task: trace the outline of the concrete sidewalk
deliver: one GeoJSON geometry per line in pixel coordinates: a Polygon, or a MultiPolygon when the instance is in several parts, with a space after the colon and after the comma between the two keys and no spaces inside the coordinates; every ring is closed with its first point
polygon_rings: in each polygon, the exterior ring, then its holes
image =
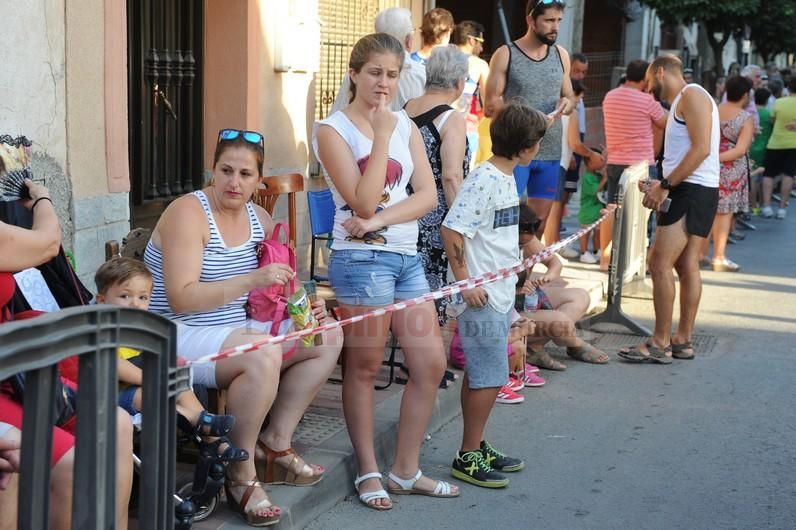
{"type": "MultiPolygon", "coordinates": [[[[614,356],[620,346],[641,342],[621,328],[600,334],[595,344],[613,357],[607,367],[570,362],[564,373],[542,372],[548,384],[541,389],[525,389],[525,404],[496,406],[490,419],[488,437],[498,447],[527,460],[526,470],[512,475],[510,487],[500,492],[463,485],[461,499],[449,501],[416,497],[396,498],[397,508],[384,513],[366,509],[354,500],[343,502],[311,524],[310,528],[492,528],[497,526],[581,529],[633,528],[667,529],[692,528],[796,528],[794,469],[796,465],[794,438],[796,387],[793,383],[796,318],[796,211],[785,221],[753,219],[760,230],[748,233],[746,241],[728,248],[729,257],[743,266],[739,274],[703,271],[703,293],[695,331],[697,358],[665,366],[630,364],[614,356]]],[[[460,439],[460,425],[451,422],[424,445],[421,459],[443,479],[460,439]]],[[[621,300],[626,313],[647,327],[652,326],[653,302],[642,296],[621,300]]]]}
{"type": "MultiPolygon", "coordinates": [[[[294,446],[306,461],[324,466],[326,470],[324,479],[317,485],[310,487],[273,486],[268,489],[273,502],[282,507],[284,513],[280,522],[275,528],[286,529],[302,528],[354,492],[352,481],[357,469],[355,456],[346,430],[342,412],[342,385],[334,383],[327,383],[306,413],[294,437],[294,446]]],[[[375,446],[380,468],[384,470],[388,469],[395,449],[398,414],[403,387],[394,383],[387,389],[376,392],[377,405],[375,409],[375,446]]],[[[445,389],[439,391],[434,413],[429,426],[429,433],[434,433],[459,414],[459,389],[458,382],[445,389]]],[[[236,529],[251,528],[222,501],[212,517],[192,525],[195,530],[236,529]]],[[[379,384],[386,384],[388,368],[384,367],[379,384]]],[[[340,377],[339,370],[333,377],[340,377]]]]}
{"type": "MultiPolygon", "coordinates": [[[[354,492],[352,481],[357,469],[356,461],[345,426],[342,410],[342,385],[330,381],[322,389],[305,415],[294,437],[294,446],[306,461],[323,465],[327,470],[323,481],[312,487],[273,486],[268,489],[272,500],[285,510],[281,522],[273,528],[295,529],[302,528],[354,492]]],[[[388,470],[395,450],[398,414],[403,387],[394,383],[386,389],[376,391],[375,428],[375,446],[381,470],[388,470]]],[[[607,275],[596,270],[596,266],[567,266],[562,277],[567,285],[585,288],[590,294],[593,310],[603,296],[607,275]]],[[[446,389],[439,390],[437,401],[428,431],[432,435],[460,414],[459,395],[460,389],[458,380],[446,389]]],[[[194,524],[195,530],[239,529],[252,528],[228,508],[223,498],[213,515],[207,519],[194,524]]],[[[388,381],[389,367],[383,367],[379,385],[385,385],[388,381]]],[[[332,378],[340,380],[339,367],[332,378]]]]}

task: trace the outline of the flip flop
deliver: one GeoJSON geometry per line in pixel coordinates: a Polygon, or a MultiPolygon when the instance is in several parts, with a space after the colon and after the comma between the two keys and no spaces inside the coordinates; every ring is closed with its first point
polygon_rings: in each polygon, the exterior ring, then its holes
{"type": "Polygon", "coordinates": [[[672,352],[671,345],[661,348],[655,346],[650,340],[648,342],[628,348],[624,348],[618,352],[619,356],[628,361],[637,363],[652,362],[650,363],[668,364],[672,364],[672,358],[669,354],[672,352]],[[646,348],[646,354],[642,348],[642,347],[646,348]]]}
{"type": "Polygon", "coordinates": [[[678,359],[686,360],[690,360],[695,358],[695,349],[690,341],[686,341],[686,342],[679,344],[673,342],[671,343],[672,357],[678,359]]]}

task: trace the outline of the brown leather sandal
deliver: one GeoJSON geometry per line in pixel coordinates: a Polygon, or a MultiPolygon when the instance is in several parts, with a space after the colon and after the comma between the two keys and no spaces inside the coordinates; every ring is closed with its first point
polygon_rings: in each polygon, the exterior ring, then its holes
{"type": "Polygon", "coordinates": [[[527,349],[526,362],[527,362],[541,368],[556,371],[563,371],[568,367],[563,363],[552,358],[548,352],[544,350],[537,352],[533,351],[530,347],[527,349]]]}
{"type": "Polygon", "coordinates": [[[567,348],[567,355],[572,358],[583,362],[595,364],[604,364],[608,363],[610,359],[608,355],[591,344],[585,343],[584,346],[567,348]]]}
{"type": "Polygon", "coordinates": [[[224,485],[227,502],[231,510],[239,514],[250,526],[261,527],[273,525],[279,522],[281,517],[281,508],[273,504],[268,496],[250,509],[246,508],[249,500],[254,492],[255,488],[263,488],[264,491],[265,484],[256,480],[255,476],[251,481],[237,481],[226,479],[224,485]],[[238,487],[247,487],[239,501],[231,494],[230,488],[235,488],[238,487]],[[261,515],[257,512],[270,512],[270,515],[261,515]]]}
{"type": "Polygon", "coordinates": [[[255,459],[255,467],[258,475],[266,484],[277,485],[310,486],[315,485],[323,479],[325,469],[321,466],[307,464],[296,452],[293,448],[282,451],[273,451],[258,439],[257,444],[257,451],[255,459]],[[276,461],[280,457],[293,456],[288,464],[276,461]],[[306,466],[312,470],[313,475],[305,475],[301,473],[306,466]]]}

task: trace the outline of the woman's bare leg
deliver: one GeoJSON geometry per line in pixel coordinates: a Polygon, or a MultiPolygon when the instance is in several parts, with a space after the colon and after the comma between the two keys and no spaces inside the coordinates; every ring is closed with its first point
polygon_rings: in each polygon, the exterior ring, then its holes
{"type": "MultiPolygon", "coordinates": [[[[411,374],[402,398],[395,460],[392,469],[395,474],[404,479],[412,478],[419,468],[419,457],[422,444],[433,410],[440,381],[444,374],[446,361],[442,346],[441,335],[433,302],[426,303],[393,314],[392,328],[405,355],[405,359],[411,374]]],[[[435,480],[424,476],[414,486],[419,489],[433,491],[437,484],[435,480]]]]}
{"type": "MultiPolygon", "coordinates": [[[[344,327],[345,338],[343,352],[345,363],[345,371],[343,381],[343,409],[350,438],[357,456],[359,475],[379,471],[374,448],[374,385],[384,357],[385,348],[391,322],[391,313],[369,319],[344,327]]],[[[338,310],[343,318],[365,313],[374,309],[374,307],[341,305],[338,310]]],[[[377,491],[383,487],[377,479],[370,479],[361,483],[359,487],[360,493],[377,491]]],[[[387,499],[376,499],[370,502],[375,506],[391,506],[391,501],[387,499]]],[[[438,322],[435,316],[432,321],[438,322]]]]}
{"type": "Polygon", "coordinates": [[[713,246],[714,250],[713,255],[713,260],[722,260],[726,259],[726,249],[728,237],[731,230],[732,220],[732,214],[726,213],[720,213],[715,216],[711,233],[713,238],[713,246]]]}
{"type": "MultiPolygon", "coordinates": [[[[73,476],[75,451],[74,446],[59,459],[51,470],[50,485],[50,523],[53,530],[67,530],[71,529],[72,508],[73,476]]],[[[125,514],[127,509],[125,505],[125,514]]],[[[117,518],[121,514],[117,514],[117,518]]]]}
{"type": "Polygon", "coordinates": [[[583,289],[567,287],[555,287],[551,286],[542,288],[555,309],[567,315],[571,321],[576,322],[585,315],[590,303],[590,298],[588,292],[583,289]]]}
{"type": "MultiPolygon", "coordinates": [[[[248,461],[228,463],[226,473],[229,480],[244,481],[255,479],[256,473],[254,461],[255,447],[265,416],[272,407],[279,383],[279,377],[282,361],[282,349],[278,346],[266,346],[252,352],[218,361],[215,369],[217,388],[227,389],[227,413],[236,417],[235,427],[228,435],[233,446],[246,450],[252,456],[248,461]]],[[[260,341],[269,336],[262,334],[253,334],[251,330],[239,329],[229,335],[222,346],[223,350],[239,345],[260,341]]],[[[249,508],[264,500],[266,495],[263,490],[256,489],[248,503],[249,508]]],[[[262,508],[256,514],[266,516],[272,515],[270,509],[262,508]]],[[[240,487],[233,494],[243,495],[244,488],[240,487]]]]}
{"type": "MultiPolygon", "coordinates": [[[[268,448],[274,451],[282,451],[292,447],[292,437],[297,425],[305,411],[335,368],[343,343],[343,331],[338,328],[322,334],[322,345],[306,347],[300,344],[293,355],[283,363],[278,393],[270,412],[270,419],[268,427],[261,435],[262,440],[268,448]]],[[[305,466],[301,474],[313,475],[313,470],[305,466]]],[[[293,458],[288,456],[285,460],[293,458]]]]}

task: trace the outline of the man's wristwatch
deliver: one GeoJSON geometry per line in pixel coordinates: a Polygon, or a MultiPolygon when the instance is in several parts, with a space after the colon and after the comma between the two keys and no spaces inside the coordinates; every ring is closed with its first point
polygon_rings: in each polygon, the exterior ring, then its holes
{"type": "Polygon", "coordinates": [[[672,186],[671,187],[671,182],[667,179],[665,178],[660,181],[660,187],[665,190],[670,190],[672,186]]]}

